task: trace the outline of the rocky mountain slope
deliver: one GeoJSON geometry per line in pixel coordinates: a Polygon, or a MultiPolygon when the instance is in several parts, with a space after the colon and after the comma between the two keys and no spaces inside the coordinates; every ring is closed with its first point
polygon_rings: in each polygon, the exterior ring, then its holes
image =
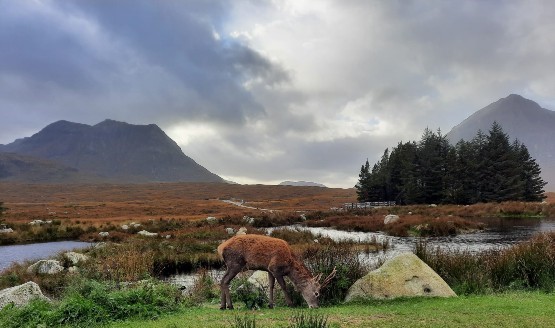
{"type": "Polygon", "coordinates": [[[514,93],[479,110],[456,126],[447,134],[447,138],[454,144],[461,139],[468,140],[472,139],[480,129],[487,134],[493,122],[497,121],[509,136],[511,140],[518,139],[525,144],[542,169],[542,178],[548,182],[546,190],[555,191],[555,112],[541,107],[535,102],[514,93]]]}
{"type": "Polygon", "coordinates": [[[140,182],[175,182],[179,181],[194,182],[223,182],[223,179],[209,171],[184,154],[179,146],[171,139],[156,125],[136,125],[110,120],[106,120],[93,126],[65,121],[59,121],[49,125],[33,136],[17,140],[10,144],[0,146],[0,152],[9,152],[50,161],[74,169],[84,175],[93,176],[98,180],[135,183],[140,182]]]}

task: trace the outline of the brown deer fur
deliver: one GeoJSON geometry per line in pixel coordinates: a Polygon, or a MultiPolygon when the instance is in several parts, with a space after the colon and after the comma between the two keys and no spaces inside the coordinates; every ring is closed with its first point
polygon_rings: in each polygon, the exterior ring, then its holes
{"type": "Polygon", "coordinates": [[[255,270],[263,270],[268,272],[270,293],[269,308],[274,307],[273,291],[276,279],[283,290],[288,305],[292,307],[292,302],[287,292],[284,277],[288,276],[295,286],[302,294],[310,307],[318,307],[318,299],[320,287],[318,279],[314,277],[301,261],[296,258],[288,244],[283,240],[266,236],[249,234],[235,236],[219,245],[218,252],[226,264],[227,269],[221,281],[221,309],[233,309],[229,287],[230,282],[242,269],[255,270]]]}

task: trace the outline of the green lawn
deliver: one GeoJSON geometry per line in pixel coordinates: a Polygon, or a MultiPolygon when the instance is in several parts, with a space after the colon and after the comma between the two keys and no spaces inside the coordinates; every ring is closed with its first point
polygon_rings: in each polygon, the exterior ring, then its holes
{"type": "MultiPolygon", "coordinates": [[[[428,299],[422,298],[343,305],[313,310],[302,310],[327,315],[331,327],[497,327],[555,327],[555,293],[548,294],[537,292],[511,292],[513,293],[482,296],[473,296],[444,299],[428,299]]],[[[301,310],[287,308],[265,309],[257,311],[238,310],[226,311],[219,310],[216,305],[185,309],[176,314],[166,316],[154,321],[129,321],[114,323],[108,327],[161,327],[166,328],[189,327],[231,327],[235,316],[256,316],[257,327],[285,327],[290,323],[289,318],[301,310]]]]}

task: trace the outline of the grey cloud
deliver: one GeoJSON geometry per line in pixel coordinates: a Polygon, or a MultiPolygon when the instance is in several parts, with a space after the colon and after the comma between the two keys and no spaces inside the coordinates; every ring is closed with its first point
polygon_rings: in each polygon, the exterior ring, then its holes
{"type": "Polygon", "coordinates": [[[255,51],[229,38],[216,39],[214,35],[225,21],[230,4],[225,1],[166,1],[162,2],[142,1],[88,1],[44,2],[42,10],[17,1],[6,0],[0,3],[7,10],[0,10],[0,43],[3,49],[0,53],[0,107],[5,108],[16,102],[19,111],[40,113],[34,118],[27,116],[28,123],[38,128],[49,122],[44,122],[41,113],[53,119],[72,119],[95,123],[108,117],[137,123],[157,123],[165,125],[181,121],[219,121],[240,126],[248,119],[257,119],[266,116],[266,110],[242,84],[249,79],[260,79],[269,85],[288,82],[288,74],[255,51]]]}

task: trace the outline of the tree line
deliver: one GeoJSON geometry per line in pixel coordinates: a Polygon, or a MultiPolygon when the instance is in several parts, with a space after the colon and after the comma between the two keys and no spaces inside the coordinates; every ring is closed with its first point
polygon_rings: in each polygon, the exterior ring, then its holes
{"type": "Polygon", "coordinates": [[[401,142],[390,151],[386,148],[380,160],[371,167],[368,160],[362,165],[356,187],[359,202],[375,201],[395,201],[400,204],[431,204],[435,203],[472,204],[480,202],[523,201],[540,201],[545,198],[543,189],[546,183],[541,177],[541,169],[524,144],[517,140],[510,142],[509,137],[498,123],[494,121],[487,135],[480,131],[471,141],[461,140],[453,147],[439,129],[435,133],[426,127],[420,141],[401,142]]]}

